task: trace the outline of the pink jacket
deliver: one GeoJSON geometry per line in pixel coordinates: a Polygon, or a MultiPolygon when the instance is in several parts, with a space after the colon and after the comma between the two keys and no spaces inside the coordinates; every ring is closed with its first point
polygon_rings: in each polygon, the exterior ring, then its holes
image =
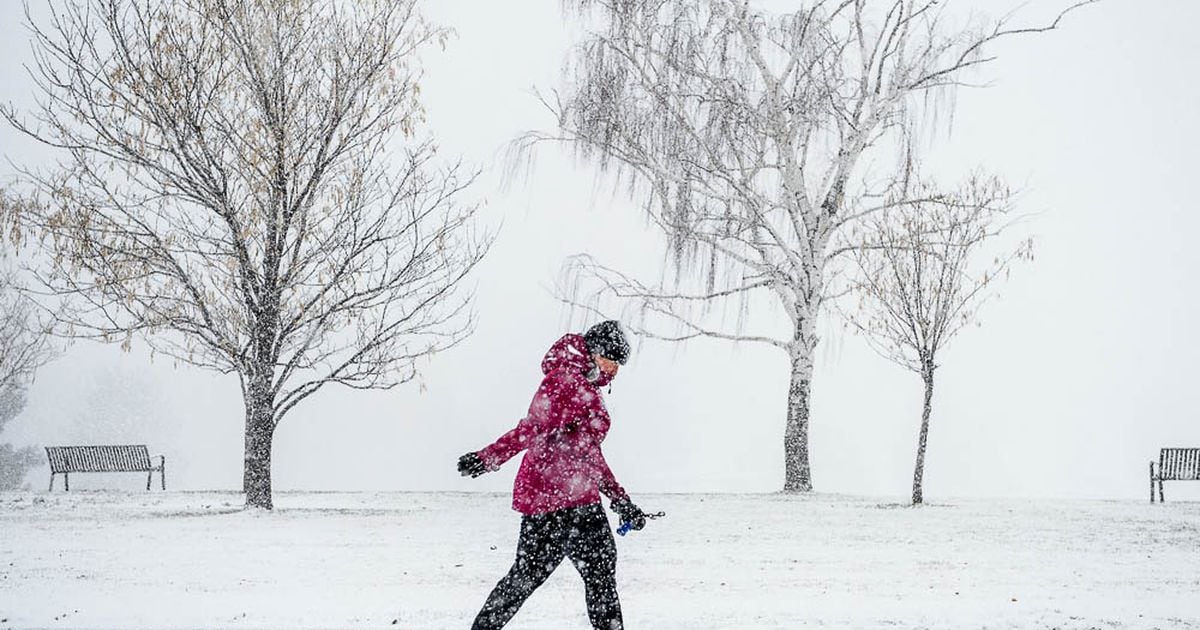
{"type": "Polygon", "coordinates": [[[600,502],[600,491],[613,500],[629,496],[616,480],[601,452],[601,445],[610,427],[610,418],[598,390],[609,381],[603,374],[595,383],[586,377],[593,365],[583,336],[569,333],[557,341],[543,358],[542,369],[545,376],[533,399],[526,417],[494,443],[477,453],[489,470],[495,470],[522,450],[526,451],[514,483],[513,508],[524,514],[537,514],[600,502]]]}

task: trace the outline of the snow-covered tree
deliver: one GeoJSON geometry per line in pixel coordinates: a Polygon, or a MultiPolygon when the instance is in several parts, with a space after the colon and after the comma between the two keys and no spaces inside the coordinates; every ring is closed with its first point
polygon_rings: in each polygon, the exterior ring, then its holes
{"type": "Polygon", "coordinates": [[[923,475],[938,354],[963,327],[978,322],[979,308],[994,295],[997,281],[1006,277],[1013,262],[1032,258],[1032,239],[1024,239],[1010,251],[997,253],[994,242],[1014,223],[1011,214],[1011,191],[998,179],[975,175],[955,191],[943,194],[930,182],[913,183],[895,193],[894,199],[913,198],[922,201],[897,205],[868,219],[863,238],[850,254],[858,271],[851,282],[858,305],[845,313],[846,318],[881,356],[920,375],[925,388],[912,486],[912,504],[923,503],[923,475]]]}
{"type": "Polygon", "coordinates": [[[444,41],[447,31],[424,22],[412,0],[67,0],[51,2],[43,18],[27,13],[36,57],[31,73],[39,105],[31,112],[3,111],[14,127],[59,150],[58,168],[24,173],[37,198],[19,218],[48,253],[36,277],[64,333],[127,344],[135,338],[180,361],[238,376],[245,405],[244,487],[247,506],[271,508],[271,449],[275,429],[294,406],[329,383],[364,389],[390,387],[415,377],[417,361],[461,341],[474,325],[464,278],[484,254],[492,239],[472,226],[476,206],[458,201],[477,173],[438,160],[436,146],[422,126],[420,49],[444,41]]]}
{"type": "Polygon", "coordinates": [[[810,398],[819,314],[844,285],[834,280],[851,250],[833,245],[873,213],[920,200],[885,197],[899,177],[903,139],[915,127],[936,128],[930,104],[947,105],[972,70],[989,62],[993,43],[1015,35],[1053,30],[1076,4],[1039,27],[1016,27],[1010,17],[955,22],[942,0],[810,0],[783,14],[770,13],[745,0],[579,0],[565,3],[596,26],[568,61],[568,87],[544,101],[559,119],[558,133],[531,133],[516,145],[523,151],[546,141],[566,141],[583,157],[615,171],[669,242],[670,269],[656,281],[634,280],[586,255],[568,263],[570,300],[582,305],[619,297],[639,315],[632,323],[642,335],[680,341],[700,336],[771,344],[783,351],[790,374],[784,438],[785,491],[812,490],[808,443],[810,398]],[[749,332],[748,326],[764,320],[747,316],[745,304],[775,302],[787,330],[749,332]],[[734,318],[711,316],[722,311],[738,313],[734,318]]]}

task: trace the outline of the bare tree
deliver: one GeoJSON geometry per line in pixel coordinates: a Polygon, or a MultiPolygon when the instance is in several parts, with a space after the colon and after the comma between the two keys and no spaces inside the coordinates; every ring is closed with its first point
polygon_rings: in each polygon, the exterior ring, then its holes
{"type": "Polygon", "coordinates": [[[32,378],[35,372],[51,358],[52,354],[47,330],[36,318],[33,305],[19,290],[12,274],[0,269],[0,391],[15,391],[24,387],[32,378]]]}
{"type": "Polygon", "coordinates": [[[585,256],[568,263],[570,301],[598,308],[597,299],[621,298],[641,316],[634,324],[642,335],[680,341],[700,336],[772,344],[787,355],[790,376],[784,444],[785,491],[812,490],[808,445],[809,407],[818,314],[844,285],[836,280],[853,248],[836,247],[837,235],[853,231],[862,220],[890,207],[918,203],[920,199],[885,197],[900,177],[904,139],[914,128],[933,128],[935,104],[946,104],[971,71],[990,62],[991,45],[1004,38],[1056,29],[1067,12],[1089,2],[1075,4],[1041,27],[1017,27],[1009,17],[957,26],[936,0],[811,0],[789,14],[773,15],[757,10],[744,0],[580,0],[565,3],[587,17],[599,13],[601,25],[578,47],[567,67],[568,89],[544,101],[559,119],[558,133],[530,133],[516,144],[519,157],[543,141],[568,141],[582,157],[614,170],[669,242],[670,268],[655,282],[638,282],[585,256]],[[758,293],[777,304],[788,324],[783,334],[750,333],[746,304],[758,293]],[[713,316],[734,311],[736,318],[713,316]]]}
{"type": "Polygon", "coordinates": [[[477,175],[454,163],[441,165],[422,127],[419,49],[445,40],[446,31],[427,24],[416,11],[415,0],[184,0],[66,0],[53,3],[45,20],[28,15],[37,59],[31,73],[41,101],[29,119],[10,107],[4,111],[10,124],[60,151],[60,168],[25,174],[39,198],[20,218],[51,254],[37,277],[62,329],[71,335],[129,344],[136,335],[157,351],[193,365],[238,375],[245,404],[244,488],[247,506],[271,508],[271,450],[274,431],[295,405],[330,383],[355,388],[388,388],[414,378],[418,361],[462,340],[474,324],[464,278],[486,252],[492,237],[472,227],[476,206],[457,201],[477,175]]]}
{"type": "MultiPolygon", "coordinates": [[[[0,188],[0,431],[24,409],[28,386],[38,369],[53,357],[48,329],[37,319],[34,306],[21,292],[15,277],[8,268],[13,242],[18,233],[11,231],[11,221],[17,201],[0,188]]],[[[0,447],[0,490],[15,489],[20,486],[27,470],[39,461],[36,450],[31,447],[17,448],[4,442],[0,447]]]]}
{"type": "Polygon", "coordinates": [[[845,312],[846,318],[880,355],[920,375],[925,387],[912,490],[913,505],[923,503],[922,484],[938,354],[963,327],[978,322],[979,307],[993,296],[997,280],[1007,276],[1012,262],[1032,259],[1032,239],[1023,239],[1012,251],[980,260],[990,244],[1011,226],[1011,191],[999,180],[976,175],[950,194],[939,194],[935,186],[928,182],[910,184],[914,190],[896,192],[896,198],[922,198],[920,203],[898,205],[869,219],[863,241],[853,248],[852,257],[858,272],[852,282],[858,306],[845,312]]]}

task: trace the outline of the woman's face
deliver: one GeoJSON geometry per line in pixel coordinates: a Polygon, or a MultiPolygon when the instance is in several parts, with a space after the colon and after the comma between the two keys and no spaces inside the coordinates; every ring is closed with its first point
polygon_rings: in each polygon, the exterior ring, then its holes
{"type": "Polygon", "coordinates": [[[610,381],[615,378],[620,368],[620,364],[597,354],[593,357],[596,364],[603,373],[607,376],[610,381]]]}

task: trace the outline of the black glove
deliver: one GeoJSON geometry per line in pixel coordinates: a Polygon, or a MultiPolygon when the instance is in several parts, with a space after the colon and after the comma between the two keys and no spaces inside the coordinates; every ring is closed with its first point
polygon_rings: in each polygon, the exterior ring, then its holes
{"type": "Polygon", "coordinates": [[[469,476],[476,478],[484,474],[488,469],[477,453],[472,452],[462,455],[458,460],[457,468],[462,476],[469,476]]]}
{"type": "Polygon", "coordinates": [[[645,527],[646,521],[646,514],[627,497],[612,502],[610,506],[613,511],[618,514],[622,524],[629,524],[630,529],[637,531],[641,530],[645,527]]]}

